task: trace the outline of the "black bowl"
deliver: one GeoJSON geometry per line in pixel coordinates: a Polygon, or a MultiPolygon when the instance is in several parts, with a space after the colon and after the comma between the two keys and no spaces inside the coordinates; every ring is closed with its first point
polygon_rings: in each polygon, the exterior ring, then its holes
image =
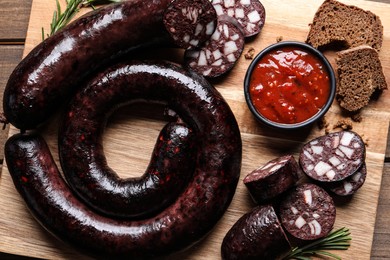
{"type": "Polygon", "coordinates": [[[294,129],[298,129],[306,127],[312,124],[322,117],[328,111],[332,104],[335,96],[336,90],[336,81],[334,72],[329,62],[325,56],[319,51],[310,45],[302,42],[290,41],[284,41],[269,46],[260,52],[253,60],[247,70],[244,81],[244,92],[246,101],[248,106],[250,110],[257,120],[269,127],[274,128],[285,130],[294,129]],[[256,67],[259,61],[268,53],[285,47],[293,47],[298,49],[303,50],[317,57],[322,64],[324,68],[328,74],[329,78],[329,95],[326,102],[319,110],[319,111],[309,118],[301,122],[295,123],[281,123],[273,121],[267,118],[260,113],[255,107],[252,102],[251,94],[249,90],[251,77],[253,71],[256,67]]]}

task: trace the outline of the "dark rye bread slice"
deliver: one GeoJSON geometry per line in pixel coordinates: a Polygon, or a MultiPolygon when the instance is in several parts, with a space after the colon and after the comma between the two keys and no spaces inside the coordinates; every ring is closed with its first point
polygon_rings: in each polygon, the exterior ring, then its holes
{"type": "Polygon", "coordinates": [[[310,26],[310,30],[306,42],[316,48],[324,48],[335,45],[339,48],[349,48],[361,45],[368,45],[379,51],[381,49],[383,38],[383,27],[379,17],[373,13],[352,5],[347,5],[334,0],[325,0],[316,13],[310,26]]]}
{"type": "Polygon", "coordinates": [[[369,103],[371,95],[377,90],[387,89],[387,85],[379,57],[377,51],[369,46],[360,46],[338,52],[336,60],[337,70],[337,86],[336,97],[341,107],[349,111],[356,111],[364,107],[369,103]]]}

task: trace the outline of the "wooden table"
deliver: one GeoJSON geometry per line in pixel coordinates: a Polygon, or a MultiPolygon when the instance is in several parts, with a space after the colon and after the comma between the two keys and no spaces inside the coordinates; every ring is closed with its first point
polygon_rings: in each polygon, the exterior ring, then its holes
{"type": "MultiPolygon", "coordinates": [[[[8,78],[11,72],[22,57],[31,6],[31,0],[0,0],[0,96],[2,99],[2,94],[8,78]]],[[[384,169],[381,188],[373,243],[371,255],[371,259],[390,259],[390,226],[390,143],[388,140],[384,165],[384,169]]],[[[0,132],[0,161],[3,162],[3,151],[2,147],[7,136],[7,129],[0,132]]],[[[17,256],[0,253],[0,259],[21,259],[17,256]]],[[[383,2],[390,5],[390,0],[376,0],[379,2],[383,2]]],[[[386,78],[390,78],[389,74],[386,78]]]]}

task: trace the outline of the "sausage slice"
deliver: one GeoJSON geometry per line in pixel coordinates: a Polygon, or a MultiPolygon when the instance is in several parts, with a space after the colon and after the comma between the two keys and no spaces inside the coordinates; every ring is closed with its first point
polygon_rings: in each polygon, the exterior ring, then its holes
{"type": "Polygon", "coordinates": [[[336,209],[333,200],[325,190],[315,184],[308,183],[302,184],[293,189],[280,204],[280,215],[281,221],[285,229],[293,236],[302,240],[314,240],[326,236],[332,229],[335,221],[336,213],[336,209]]]}
{"type": "Polygon", "coordinates": [[[175,0],[170,4],[165,12],[163,21],[166,28],[177,45],[183,48],[196,47],[200,45],[209,39],[215,30],[217,23],[217,17],[215,9],[209,0],[175,0]]]}
{"type": "Polygon", "coordinates": [[[357,133],[350,131],[340,131],[316,138],[303,146],[299,158],[299,162],[303,171],[312,179],[325,182],[338,181],[343,180],[357,171],[362,165],[365,159],[365,145],[361,137],[357,133]]]}
{"type": "Polygon", "coordinates": [[[261,2],[258,0],[213,0],[213,4],[218,16],[225,15],[231,16],[236,19],[243,29],[245,37],[253,36],[259,33],[264,26],[266,14],[265,9],[261,2]]]}
{"type": "Polygon", "coordinates": [[[242,31],[238,24],[230,17],[226,17],[218,20],[217,28],[209,40],[200,48],[192,48],[185,51],[184,58],[185,66],[198,73],[206,77],[212,78],[220,76],[231,70],[243,52],[245,41],[242,31]]]}
{"type": "Polygon", "coordinates": [[[239,260],[246,259],[275,259],[276,254],[283,252],[283,250],[289,248],[289,243],[273,207],[269,205],[257,206],[250,212],[244,215],[233,225],[224,238],[221,249],[222,259],[227,260],[231,260],[235,259],[239,260]]]}
{"type": "Polygon", "coordinates": [[[333,182],[322,183],[325,188],[336,194],[340,196],[346,196],[353,195],[356,191],[360,189],[364,183],[366,178],[367,172],[366,164],[364,163],[354,174],[341,181],[333,182]]]}
{"type": "Polygon", "coordinates": [[[246,176],[243,181],[250,193],[255,202],[260,203],[271,199],[276,197],[284,192],[296,184],[299,179],[298,169],[298,165],[295,159],[292,155],[286,155],[270,161],[261,167],[253,171],[246,176]]]}

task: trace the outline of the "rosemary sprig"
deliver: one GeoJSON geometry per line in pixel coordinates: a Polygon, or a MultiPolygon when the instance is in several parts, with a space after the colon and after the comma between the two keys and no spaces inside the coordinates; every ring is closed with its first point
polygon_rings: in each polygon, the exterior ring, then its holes
{"type": "MultiPolygon", "coordinates": [[[[52,21],[50,25],[50,33],[46,35],[48,37],[52,35],[61,29],[69,23],[75,15],[79,12],[81,8],[88,7],[95,9],[95,5],[100,5],[112,3],[116,2],[120,2],[122,0],[66,0],[66,9],[62,12],[61,6],[58,0],[56,0],[56,10],[54,11],[52,21]]],[[[45,37],[44,29],[42,27],[42,39],[46,38],[45,37]]]]}
{"type": "Polygon", "coordinates": [[[351,239],[349,229],[344,227],[332,232],[325,237],[302,247],[298,247],[292,248],[288,254],[281,259],[284,260],[292,259],[305,260],[311,260],[310,256],[318,256],[320,255],[330,257],[334,259],[341,260],[340,257],[332,253],[325,251],[326,250],[346,250],[349,248],[351,239]]]}

